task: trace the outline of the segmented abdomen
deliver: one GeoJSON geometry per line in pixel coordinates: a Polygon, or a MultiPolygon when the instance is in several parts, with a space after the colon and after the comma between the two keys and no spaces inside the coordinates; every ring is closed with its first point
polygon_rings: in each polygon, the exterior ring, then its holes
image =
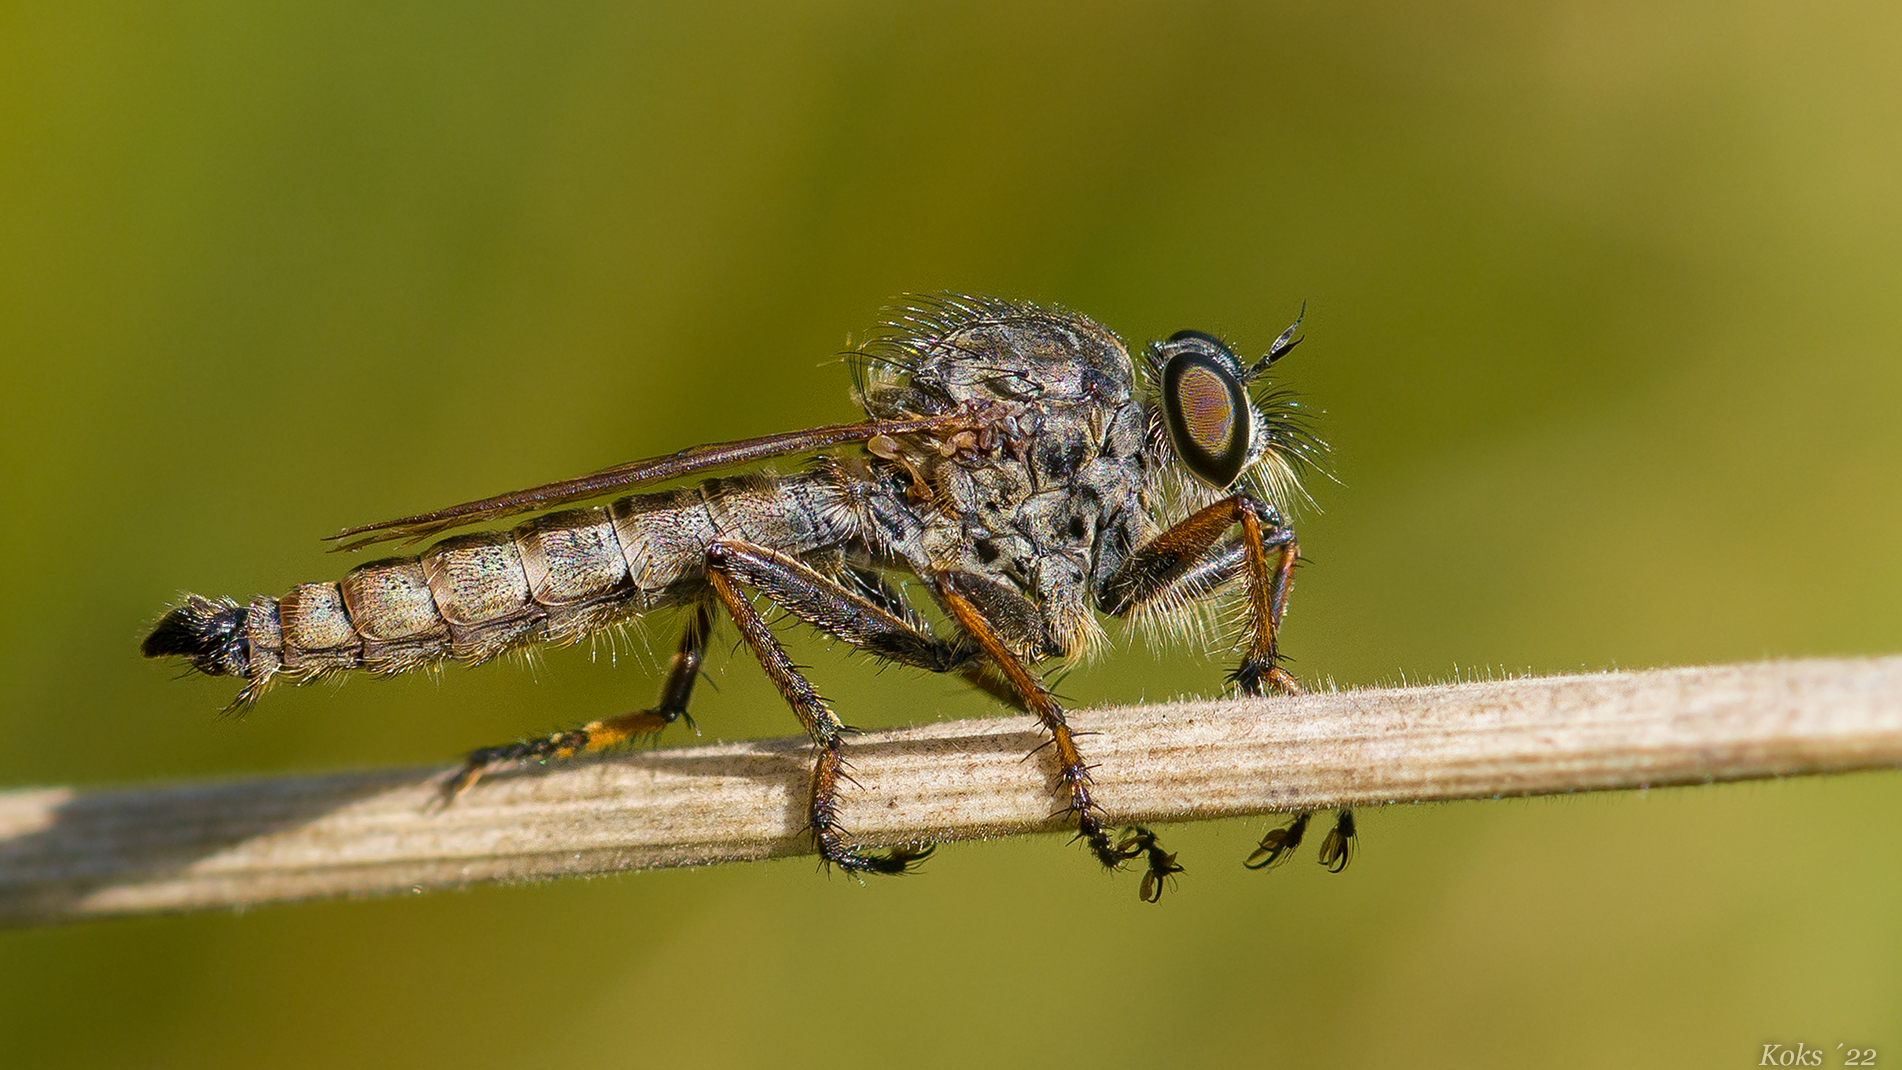
{"type": "Polygon", "coordinates": [[[858,526],[836,482],[824,470],[788,477],[759,476],[710,480],[697,487],[620,499],[605,507],[568,510],[539,516],[507,531],[463,535],[441,540],[416,557],[381,559],[354,568],[337,583],[301,583],[279,598],[260,598],[245,606],[191,596],[163,619],[144,643],[147,656],[187,656],[202,672],[246,678],[239,703],[251,702],[275,678],[302,680],[354,668],[387,675],[453,658],[479,664],[526,642],[570,643],[638,612],[689,602],[704,596],[704,555],[713,540],[730,537],[801,555],[849,541],[858,526]]]}

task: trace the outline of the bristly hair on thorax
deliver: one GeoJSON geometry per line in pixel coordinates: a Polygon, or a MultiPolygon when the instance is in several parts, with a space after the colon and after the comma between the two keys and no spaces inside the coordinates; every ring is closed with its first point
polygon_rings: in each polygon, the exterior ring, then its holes
{"type": "MultiPolygon", "coordinates": [[[[883,310],[884,318],[871,335],[844,355],[853,372],[855,400],[871,411],[873,396],[902,395],[907,410],[930,411],[935,403],[930,389],[913,389],[915,374],[943,358],[946,346],[977,363],[997,356],[960,345],[978,326],[1041,319],[1082,323],[1109,336],[1127,361],[1132,400],[1142,413],[1145,453],[1152,459],[1140,497],[1144,540],[1229,494],[1197,478],[1178,460],[1165,423],[1162,393],[1164,343],[1152,342],[1137,351],[1092,319],[1059,306],[952,293],[908,294],[883,310]]],[[[1316,505],[1303,484],[1310,473],[1332,478],[1325,465],[1329,446],[1313,429],[1313,413],[1295,393],[1266,376],[1270,359],[1293,347],[1292,328],[1260,362],[1237,368],[1248,394],[1253,424],[1247,461],[1235,485],[1289,519],[1316,505]]],[[[1163,597],[1132,615],[1133,629],[1153,650],[1184,643],[1206,649],[1223,640],[1245,615],[1245,606],[1224,595],[1230,583],[1218,589],[1163,597]]],[[[997,368],[1001,379],[1013,379],[1013,367],[997,368]]]]}
{"type": "MultiPolygon", "coordinates": [[[[863,405],[870,390],[900,382],[916,371],[923,355],[952,335],[978,321],[1040,315],[1066,317],[1079,316],[1067,307],[949,292],[906,294],[880,311],[884,317],[869,337],[843,354],[853,376],[854,400],[863,405]]],[[[1311,474],[1334,480],[1326,460],[1331,448],[1313,427],[1318,414],[1305,405],[1297,392],[1257,374],[1249,382],[1250,399],[1258,416],[1254,452],[1241,478],[1248,490],[1290,518],[1318,506],[1305,487],[1305,477],[1311,474]]],[[[1149,416],[1150,448],[1165,456],[1172,454],[1159,403],[1162,355],[1159,343],[1150,342],[1133,362],[1149,416]]],[[[1222,496],[1174,466],[1163,466],[1157,491],[1169,505],[1201,508],[1222,496]]]]}
{"type": "Polygon", "coordinates": [[[854,400],[862,405],[869,390],[894,383],[915,374],[924,355],[952,335],[983,321],[1000,321],[1023,316],[1050,315],[1069,317],[1078,315],[1063,307],[949,292],[901,294],[896,302],[880,308],[881,319],[867,339],[855,345],[843,355],[854,377],[854,400]]]}

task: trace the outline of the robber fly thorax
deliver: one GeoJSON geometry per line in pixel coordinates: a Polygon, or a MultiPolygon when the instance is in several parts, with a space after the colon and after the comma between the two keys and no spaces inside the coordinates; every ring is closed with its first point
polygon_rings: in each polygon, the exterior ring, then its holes
{"type": "Polygon", "coordinates": [[[451,799],[486,773],[530,759],[564,758],[654,732],[684,715],[715,620],[729,619],[816,743],[809,820],[821,856],[849,871],[902,872],[922,856],[919,851],[862,852],[836,824],[836,800],[844,767],[845,727],[788,657],[749,593],[876,658],[956,675],[1040,719],[1081,837],[1106,866],[1148,856],[1145,899],[1178,867],[1149,834],[1115,843],[1090,792],[1090,776],[1060,707],[1033,667],[1045,659],[1084,659],[1101,645],[1100,615],[1149,623],[1151,635],[1189,634],[1205,642],[1223,617],[1240,621],[1241,661],[1230,677],[1243,693],[1300,689],[1280,662],[1276,638],[1298,553],[1288,513],[1304,497],[1299,477],[1324,451],[1290,394],[1259,389],[1265,372],[1298,342],[1291,326],[1252,364],[1211,335],[1186,330],[1147,347],[1135,361],[1117,335],[1080,314],[1023,303],[947,295],[909,303],[852,356],[867,420],[685,450],[566,481],[341,532],[344,550],[396,539],[416,543],[459,527],[534,512],[512,529],[450,535],[414,555],[365,562],[334,583],[308,583],[248,604],[188,595],[160,621],[142,647],[147,656],[184,656],[200,672],[242,679],[237,706],[252,704],[275,681],[305,682],[349,670],[389,675],[454,659],[477,664],[529,643],[566,644],[663,609],[685,612],[681,637],[655,707],[473,754],[445,788],[451,799]],[[664,480],[801,453],[812,456],[797,472],[752,471],[580,508],[559,508],[664,480]],[[913,580],[942,614],[934,627],[893,580],[913,580]]]}

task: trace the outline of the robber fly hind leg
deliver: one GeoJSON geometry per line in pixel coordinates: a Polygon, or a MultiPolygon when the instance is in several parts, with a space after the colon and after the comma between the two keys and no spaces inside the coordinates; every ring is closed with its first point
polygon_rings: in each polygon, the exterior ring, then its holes
{"type": "Polygon", "coordinates": [[[488,773],[526,761],[562,760],[657,733],[677,720],[689,718],[686,708],[701,670],[712,621],[710,607],[703,603],[694,608],[669,665],[658,700],[653,707],[598,720],[577,728],[471,752],[458,772],[443,786],[444,803],[454,800],[488,773]]]}

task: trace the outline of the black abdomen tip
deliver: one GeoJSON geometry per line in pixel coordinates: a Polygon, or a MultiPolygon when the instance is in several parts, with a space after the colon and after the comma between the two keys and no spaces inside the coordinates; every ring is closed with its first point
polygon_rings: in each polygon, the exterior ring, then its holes
{"type": "Polygon", "coordinates": [[[246,636],[247,608],[227,599],[214,600],[187,594],[185,602],[169,611],[157,624],[141,645],[141,652],[148,658],[175,656],[189,658],[194,668],[209,675],[248,676],[249,646],[246,636]]]}

